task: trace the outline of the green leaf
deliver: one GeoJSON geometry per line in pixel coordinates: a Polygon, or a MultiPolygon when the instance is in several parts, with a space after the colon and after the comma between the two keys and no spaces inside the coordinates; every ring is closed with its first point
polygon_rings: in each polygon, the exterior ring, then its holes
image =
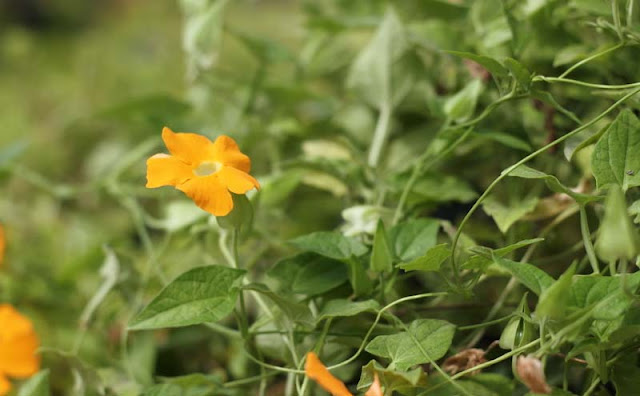
{"type": "MultiPolygon", "coordinates": [[[[188,396],[210,396],[222,394],[223,385],[221,381],[217,376],[197,373],[174,377],[159,377],[164,383],[165,388],[161,388],[162,391],[167,392],[173,391],[179,393],[172,393],[173,395],[188,396]]],[[[163,393],[165,396],[167,393],[163,393]]]]}
{"type": "Polygon", "coordinates": [[[180,275],[168,285],[137,315],[133,319],[129,325],[130,330],[154,329],[185,326],[217,321],[231,313],[235,305],[240,281],[246,271],[217,265],[193,268],[180,275]]]}
{"type": "Polygon", "coordinates": [[[463,264],[463,268],[484,270],[489,265],[493,262],[492,255],[495,255],[499,257],[503,257],[512,252],[523,247],[543,241],[545,238],[536,238],[532,239],[526,239],[507,246],[495,250],[480,246],[474,247],[469,250],[476,254],[472,256],[463,264]]]}
{"type": "Polygon", "coordinates": [[[344,299],[335,299],[327,302],[322,309],[316,320],[316,323],[328,318],[339,317],[348,317],[356,315],[363,312],[376,312],[380,307],[379,303],[375,300],[355,301],[344,299]]]}
{"type": "Polygon", "coordinates": [[[175,396],[183,394],[182,389],[180,386],[172,384],[158,384],[160,385],[155,385],[143,391],[141,396],[175,396]]]}
{"type": "Polygon", "coordinates": [[[393,8],[389,7],[374,36],[364,49],[360,52],[351,67],[347,78],[347,86],[355,91],[366,101],[371,105],[379,109],[383,107],[399,103],[410,90],[414,79],[413,75],[407,67],[407,62],[401,61],[410,48],[403,25],[393,8]]]}
{"type": "Polygon", "coordinates": [[[526,67],[516,60],[511,58],[506,58],[504,61],[505,66],[507,67],[515,79],[522,88],[523,90],[528,91],[530,87],[532,78],[532,74],[526,67]]]}
{"type": "Polygon", "coordinates": [[[364,295],[370,292],[373,286],[373,285],[366,272],[365,266],[358,260],[354,258],[343,261],[348,265],[349,272],[348,276],[349,280],[354,292],[355,296],[359,296],[364,295]]]}
{"type": "Polygon", "coordinates": [[[470,381],[479,383],[479,384],[492,391],[498,396],[512,396],[515,388],[515,384],[513,380],[502,375],[495,373],[480,373],[469,377],[470,381]]]}
{"type": "Polygon", "coordinates": [[[389,272],[392,270],[393,254],[383,222],[379,219],[378,222],[374,238],[373,247],[370,262],[370,269],[378,273],[385,272],[389,272]]]}
{"type": "Polygon", "coordinates": [[[564,319],[566,316],[567,308],[569,300],[572,278],[576,269],[576,263],[574,263],[550,286],[544,289],[540,295],[539,301],[535,311],[535,316],[539,319],[548,318],[552,320],[557,320],[564,319]]]}
{"type": "Polygon", "coordinates": [[[451,251],[446,243],[435,246],[429,249],[426,254],[411,261],[411,262],[399,264],[397,267],[407,271],[413,271],[417,270],[422,271],[438,271],[445,260],[451,256],[451,251]]]}
{"type": "Polygon", "coordinates": [[[611,378],[616,390],[616,395],[633,395],[637,393],[638,389],[640,389],[640,369],[637,365],[637,353],[627,353],[627,354],[616,360],[614,365],[613,365],[611,378]]]}
{"type": "Polygon", "coordinates": [[[479,95],[482,93],[483,85],[480,80],[475,79],[470,82],[460,91],[446,100],[444,104],[444,112],[449,119],[459,122],[462,122],[470,118],[474,113],[479,95]]]}
{"type": "Polygon", "coordinates": [[[631,187],[640,186],[640,122],[630,110],[623,110],[609,127],[597,143],[592,158],[592,167],[598,189],[612,184],[617,184],[625,191],[631,187]]]}
{"type": "Polygon", "coordinates": [[[589,49],[586,45],[578,44],[565,47],[556,53],[553,62],[553,67],[556,67],[575,62],[583,58],[587,57],[589,49]]]}
{"type": "Polygon", "coordinates": [[[314,252],[323,256],[338,260],[346,260],[354,256],[360,256],[366,253],[368,250],[365,245],[352,238],[348,238],[337,232],[325,232],[321,231],[298,237],[290,241],[290,243],[300,249],[307,251],[314,252]]]}
{"type": "MultiPolygon", "coordinates": [[[[419,181],[415,183],[408,200],[408,205],[419,204],[425,202],[446,202],[450,201],[465,202],[470,202],[478,196],[469,183],[464,180],[454,176],[439,174],[429,174],[421,177],[419,181]]],[[[405,183],[406,181],[401,179],[405,183]]]]}
{"type": "Polygon", "coordinates": [[[242,194],[232,194],[233,202],[233,208],[230,213],[225,216],[216,216],[216,221],[221,228],[228,230],[236,230],[245,235],[251,228],[253,221],[254,214],[253,207],[246,195],[242,194]]]}
{"type": "Polygon", "coordinates": [[[436,361],[445,355],[451,344],[455,330],[455,326],[447,321],[432,319],[420,319],[412,322],[407,331],[391,335],[377,336],[366,346],[366,351],[374,355],[391,359],[391,365],[399,370],[404,371],[416,364],[423,364],[436,361]]]}
{"type": "Polygon", "coordinates": [[[424,371],[420,367],[409,371],[399,371],[383,367],[376,360],[371,360],[368,364],[362,367],[362,371],[360,379],[357,385],[357,390],[362,390],[369,389],[373,382],[375,373],[377,373],[381,384],[389,395],[395,391],[403,394],[413,394],[410,392],[415,391],[416,387],[424,387],[427,383],[427,377],[424,371]]]}
{"type": "Polygon", "coordinates": [[[393,243],[395,254],[401,261],[410,261],[425,254],[427,250],[436,245],[437,236],[440,226],[438,221],[433,219],[414,219],[401,223],[392,228],[390,232],[391,239],[393,243]]]}
{"type": "Polygon", "coordinates": [[[285,293],[293,293],[304,294],[310,296],[319,295],[337,287],[346,281],[348,276],[348,268],[343,262],[325,257],[312,252],[305,252],[279,261],[267,271],[267,275],[278,282],[278,290],[285,293]]]}
{"type": "Polygon", "coordinates": [[[505,146],[523,151],[528,153],[532,151],[531,145],[526,141],[509,134],[500,132],[488,131],[482,131],[478,133],[474,133],[474,136],[484,139],[489,139],[497,142],[505,146]]]}
{"type": "Polygon", "coordinates": [[[542,292],[554,283],[554,279],[545,272],[530,264],[517,262],[500,257],[494,254],[493,257],[494,262],[511,273],[519,281],[537,295],[540,296],[542,292]]]}
{"type": "Polygon", "coordinates": [[[152,223],[151,226],[153,226],[164,229],[170,232],[174,232],[190,225],[203,218],[208,216],[207,212],[200,209],[189,200],[178,200],[167,203],[165,210],[165,217],[157,223],[152,223]]]}
{"type": "Polygon", "coordinates": [[[17,396],[50,396],[50,391],[49,378],[50,374],[48,368],[37,373],[31,377],[21,386],[17,396]]]}
{"type": "Polygon", "coordinates": [[[182,0],[181,4],[186,15],[187,16],[183,34],[183,47],[185,51],[189,56],[190,67],[194,70],[200,68],[207,69],[213,66],[217,60],[219,52],[222,46],[222,42],[224,9],[229,0],[220,0],[209,2],[182,0]]]}
{"type": "Polygon", "coordinates": [[[562,193],[570,196],[577,202],[583,205],[587,203],[601,199],[601,197],[577,193],[562,184],[556,177],[537,170],[524,165],[521,165],[509,172],[508,176],[530,179],[543,179],[551,191],[558,193],[562,193]]]}
{"type": "Polygon", "coordinates": [[[464,58],[471,60],[479,64],[496,77],[506,77],[509,73],[508,69],[495,59],[484,55],[475,54],[467,52],[453,51],[444,51],[444,52],[464,58]]]}
{"type": "Polygon", "coordinates": [[[640,238],[636,229],[632,223],[627,210],[626,200],[622,191],[616,184],[610,188],[605,204],[605,212],[595,245],[595,250],[599,258],[607,262],[613,262],[620,259],[632,260],[637,256],[640,245],[640,238]]]}
{"type": "Polygon", "coordinates": [[[587,276],[580,275],[574,276],[570,291],[569,305],[578,308],[585,308],[594,307],[591,316],[597,320],[614,320],[620,318],[629,307],[633,301],[632,295],[637,290],[640,285],[640,271],[630,275],[620,275],[604,277],[591,275],[587,276]]]}
{"type": "Polygon", "coordinates": [[[484,211],[493,218],[496,224],[502,233],[506,233],[511,226],[527,214],[535,209],[539,199],[537,197],[533,196],[522,198],[522,200],[511,202],[508,206],[498,201],[494,196],[490,195],[484,201],[482,205],[484,211]]]}
{"type": "Polygon", "coordinates": [[[269,289],[265,284],[253,283],[242,286],[243,289],[254,291],[266,296],[275,303],[286,316],[295,322],[306,324],[312,324],[312,315],[307,305],[304,304],[290,298],[283,297],[269,289]]]}

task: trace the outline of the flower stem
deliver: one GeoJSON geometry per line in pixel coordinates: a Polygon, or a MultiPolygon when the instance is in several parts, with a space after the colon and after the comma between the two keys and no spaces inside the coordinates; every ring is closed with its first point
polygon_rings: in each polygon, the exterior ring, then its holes
{"type": "Polygon", "coordinates": [[[598,261],[595,253],[593,244],[591,240],[591,235],[588,224],[588,220],[586,210],[584,205],[580,205],[580,220],[581,230],[584,246],[591,265],[593,270],[594,275],[600,273],[598,261]]]}
{"type": "Polygon", "coordinates": [[[387,139],[390,128],[390,124],[392,112],[392,104],[387,101],[382,104],[370,149],[368,159],[368,165],[372,168],[377,168],[383,149],[387,139]]]}

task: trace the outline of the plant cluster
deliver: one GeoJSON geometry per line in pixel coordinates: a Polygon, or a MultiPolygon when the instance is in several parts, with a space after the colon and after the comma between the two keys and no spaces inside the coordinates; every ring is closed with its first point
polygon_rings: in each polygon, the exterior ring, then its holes
{"type": "MultiPolygon", "coordinates": [[[[640,394],[639,224],[640,220],[640,71],[634,66],[640,42],[640,5],[634,0],[504,0],[302,1],[299,40],[288,37],[293,26],[275,26],[267,35],[236,26],[227,0],[180,0],[188,99],[162,98],[126,104],[102,115],[99,120],[152,131],[129,149],[104,154],[109,161],[85,184],[50,184],[21,166],[11,147],[0,160],[13,176],[27,178],[72,207],[87,196],[119,204],[110,210],[127,212],[132,234],[105,240],[103,263],[90,294],[82,309],[71,347],[42,343],[43,365],[59,375],[42,371],[24,385],[22,395],[71,394],[85,395],[297,395],[330,394],[500,396],[534,394],[599,396],[640,394]],[[200,133],[161,132],[169,154],[158,154],[161,126],[200,133]],[[180,191],[142,189],[146,159],[147,187],[173,186],[180,191]]],[[[7,272],[0,280],[0,297],[20,306],[21,301],[39,300],[35,292],[25,293],[17,275],[7,272]]],[[[0,349],[0,375],[6,365],[0,349]]],[[[7,267],[20,256],[12,252],[7,267]]]]}

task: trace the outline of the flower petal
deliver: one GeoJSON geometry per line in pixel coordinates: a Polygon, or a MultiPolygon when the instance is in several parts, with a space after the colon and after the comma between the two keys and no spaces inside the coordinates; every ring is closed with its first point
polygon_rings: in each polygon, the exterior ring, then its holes
{"type": "Polygon", "coordinates": [[[227,187],[232,192],[236,194],[244,194],[255,187],[255,188],[259,189],[259,184],[255,178],[244,172],[235,168],[228,166],[224,166],[218,173],[221,183],[227,187]]]}
{"type": "Polygon", "coordinates": [[[241,152],[235,140],[225,135],[220,135],[213,144],[214,146],[214,151],[215,159],[224,165],[232,167],[247,173],[250,171],[251,165],[249,157],[241,152]]]}
{"type": "Polygon", "coordinates": [[[365,394],[365,396],[383,396],[383,394],[378,374],[374,372],[374,380],[370,387],[365,394]]]}
{"type": "Polygon", "coordinates": [[[175,186],[183,183],[194,176],[193,172],[190,166],[177,158],[166,154],[157,154],[147,159],[147,188],[155,188],[170,185],[175,186]]]}
{"type": "Polygon", "coordinates": [[[305,372],[308,377],[314,380],[324,389],[334,396],[353,396],[346,387],[344,383],[332,375],[326,367],[322,363],[314,352],[308,352],[305,365],[305,372]]]}
{"type": "Polygon", "coordinates": [[[11,305],[4,304],[0,306],[0,323],[4,323],[0,331],[0,373],[22,378],[27,377],[35,373],[39,370],[40,360],[36,352],[39,345],[39,341],[37,336],[30,321],[18,312],[11,305]]]}
{"type": "Polygon", "coordinates": [[[192,133],[176,133],[167,127],[163,127],[162,138],[170,153],[187,164],[192,164],[196,165],[204,161],[211,161],[214,157],[214,145],[207,137],[192,133]]]}
{"type": "Polygon", "coordinates": [[[11,388],[11,384],[6,377],[0,371],[0,396],[1,396],[7,395],[11,388]]]}
{"type": "Polygon", "coordinates": [[[195,177],[175,187],[182,191],[188,196],[202,209],[216,216],[225,216],[233,209],[233,202],[231,194],[219,179],[217,174],[203,177],[195,177]]]}

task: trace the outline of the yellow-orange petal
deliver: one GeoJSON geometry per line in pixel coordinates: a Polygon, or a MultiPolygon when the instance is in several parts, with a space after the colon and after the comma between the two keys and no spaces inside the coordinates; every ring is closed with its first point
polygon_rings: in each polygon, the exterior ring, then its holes
{"type": "Polygon", "coordinates": [[[155,188],[170,185],[175,186],[185,182],[194,176],[193,172],[191,167],[176,157],[165,154],[157,154],[147,159],[147,188],[155,188]]]}
{"type": "Polygon", "coordinates": [[[0,328],[0,373],[13,377],[24,378],[34,374],[39,370],[40,364],[40,359],[36,352],[39,345],[39,341],[37,336],[29,319],[19,313],[11,305],[3,304],[0,307],[0,322],[2,325],[0,328]]]}
{"type": "Polygon", "coordinates": [[[162,138],[167,148],[171,154],[187,164],[195,166],[201,162],[206,161],[211,161],[214,157],[214,144],[207,137],[192,133],[175,133],[169,127],[164,127],[162,133],[162,138]]]}
{"type": "Polygon", "coordinates": [[[0,223],[0,266],[1,266],[4,260],[4,259],[6,244],[5,233],[4,228],[0,223]]]}
{"type": "Polygon", "coordinates": [[[365,396],[383,396],[383,394],[381,386],[378,375],[377,373],[374,373],[374,380],[372,384],[365,394],[365,396]]]}
{"type": "Polygon", "coordinates": [[[225,135],[220,135],[213,144],[214,150],[215,160],[221,162],[223,165],[232,167],[247,173],[250,171],[251,166],[251,162],[248,156],[240,152],[238,145],[233,139],[225,135]]]}
{"type": "Polygon", "coordinates": [[[334,396],[353,396],[342,381],[333,376],[329,371],[322,363],[314,352],[309,352],[307,355],[305,365],[305,374],[310,378],[314,380],[324,389],[334,396]]]}
{"type": "Polygon", "coordinates": [[[255,178],[240,170],[227,166],[223,166],[221,170],[218,173],[221,183],[227,187],[232,192],[236,194],[244,194],[254,188],[259,189],[259,184],[255,178]]]}
{"type": "Polygon", "coordinates": [[[5,376],[0,372],[0,396],[5,396],[11,389],[11,384],[5,376]]]}
{"type": "Polygon", "coordinates": [[[195,177],[175,187],[182,191],[194,201],[198,207],[216,216],[225,216],[233,209],[233,202],[231,194],[219,179],[217,174],[212,175],[201,177],[195,177]]]}

